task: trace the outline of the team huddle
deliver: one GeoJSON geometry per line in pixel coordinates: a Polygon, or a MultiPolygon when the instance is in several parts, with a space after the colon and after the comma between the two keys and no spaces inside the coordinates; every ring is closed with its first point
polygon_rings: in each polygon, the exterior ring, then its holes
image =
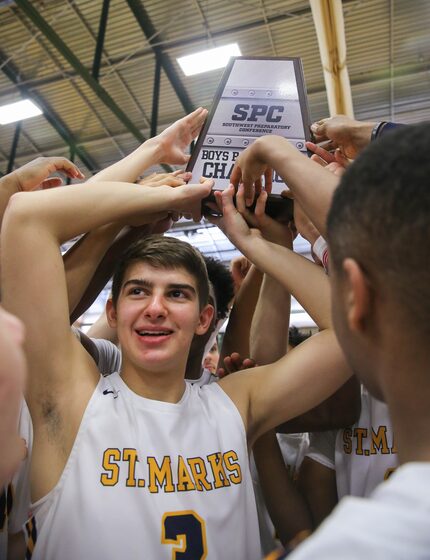
{"type": "Polygon", "coordinates": [[[208,112],[199,108],[115,164],[83,183],[62,187],[46,183],[54,170],[74,179],[84,179],[77,167],[63,158],[39,159],[1,178],[1,285],[0,336],[1,440],[0,483],[4,489],[1,507],[2,557],[25,558],[39,560],[171,558],[257,560],[267,551],[256,509],[254,461],[269,514],[284,548],[269,557],[314,558],[430,558],[429,516],[430,494],[430,449],[426,437],[430,392],[427,337],[430,295],[426,250],[430,239],[430,196],[426,150],[430,140],[428,125],[401,127],[362,124],[339,116],[314,125],[315,141],[330,140],[335,153],[309,143],[313,158],[307,158],[280,136],[264,135],[240,154],[234,165],[230,187],[207,202],[214,181],[188,184],[189,175],[178,172],[139,180],[146,169],[161,162],[180,166],[187,162],[186,148],[199,132],[208,112]],[[187,243],[164,234],[181,214],[200,221],[203,208],[211,208],[208,217],[249,261],[236,290],[218,368],[203,368],[233,295],[233,283],[227,272],[187,243]],[[317,525],[329,514],[316,506],[316,491],[309,497],[287,475],[275,431],[312,432],[303,471],[311,460],[329,472],[338,498],[345,496],[318,530],[317,525]],[[101,323],[103,336],[79,332],[71,325],[91,303],[113,272],[112,289],[101,323]],[[294,295],[316,323],[319,331],[293,348],[288,346],[290,297],[294,295]],[[285,197],[294,198],[294,217],[282,215],[274,219],[265,212],[273,170],[287,184],[285,197]],[[312,243],[315,263],[293,252],[293,238],[298,232],[312,243]],[[64,257],[60,249],[63,243],[84,234],[64,257]],[[360,471],[361,482],[356,484],[351,473],[360,471]]]}

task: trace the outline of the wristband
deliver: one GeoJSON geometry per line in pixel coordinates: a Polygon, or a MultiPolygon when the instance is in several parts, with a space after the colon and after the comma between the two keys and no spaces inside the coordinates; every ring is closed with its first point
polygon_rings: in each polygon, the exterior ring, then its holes
{"type": "Polygon", "coordinates": [[[377,139],[378,136],[383,127],[387,124],[386,121],[382,121],[376,123],[372,130],[371,135],[370,141],[372,142],[377,139]]]}

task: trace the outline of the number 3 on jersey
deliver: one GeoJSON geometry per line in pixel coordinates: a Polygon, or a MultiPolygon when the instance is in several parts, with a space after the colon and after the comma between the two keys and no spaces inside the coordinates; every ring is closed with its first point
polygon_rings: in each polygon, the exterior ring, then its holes
{"type": "Polygon", "coordinates": [[[171,544],[176,545],[172,550],[172,560],[203,560],[207,557],[206,534],[204,521],[194,511],[189,510],[185,511],[168,512],[163,515],[162,522],[162,531],[161,542],[164,544],[171,544]]]}

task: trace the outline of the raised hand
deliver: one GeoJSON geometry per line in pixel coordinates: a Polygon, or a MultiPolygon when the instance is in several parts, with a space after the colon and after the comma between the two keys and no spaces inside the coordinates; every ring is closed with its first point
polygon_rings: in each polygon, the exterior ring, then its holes
{"type": "Polygon", "coordinates": [[[218,226],[237,248],[239,247],[241,242],[252,235],[251,230],[246,221],[234,205],[233,199],[235,192],[234,186],[231,183],[228,188],[223,191],[214,191],[214,194],[218,211],[223,215],[219,216],[215,216],[211,215],[207,217],[210,222],[218,226]]]}
{"type": "Polygon", "coordinates": [[[167,128],[154,139],[158,142],[160,150],[160,162],[172,164],[182,165],[188,162],[189,158],[185,151],[189,146],[191,142],[199,133],[208,113],[206,109],[200,107],[188,115],[177,121],[167,128]]]}
{"type": "Polygon", "coordinates": [[[230,178],[232,184],[238,189],[239,183],[243,183],[244,189],[246,206],[252,205],[255,195],[262,191],[262,178],[264,175],[265,187],[266,192],[271,192],[273,171],[261,157],[259,148],[260,144],[258,140],[242,152],[237,159],[230,178]]]}
{"type": "Polygon", "coordinates": [[[217,373],[218,377],[222,378],[232,373],[246,369],[249,369],[257,366],[255,360],[248,358],[242,358],[240,354],[234,351],[230,356],[226,356],[224,359],[224,368],[218,368],[217,373]]]}
{"type": "Polygon", "coordinates": [[[172,173],[153,173],[137,182],[141,185],[152,187],[156,187],[166,185],[173,187],[180,186],[186,184],[190,180],[192,175],[190,172],[186,172],[182,170],[178,170],[172,173]]]}
{"type": "Polygon", "coordinates": [[[202,200],[207,197],[208,197],[214,184],[213,179],[208,179],[202,183],[196,184],[185,184],[171,189],[172,193],[172,205],[170,209],[172,211],[190,215],[195,222],[199,222],[202,217],[202,200]]]}
{"type": "Polygon", "coordinates": [[[347,157],[346,158],[338,147],[333,153],[312,142],[306,142],[307,149],[313,152],[313,154],[310,159],[328,170],[338,177],[342,176],[350,162],[347,157]]]}
{"type": "Polygon", "coordinates": [[[63,184],[62,179],[58,177],[48,178],[53,172],[60,172],[71,179],[84,179],[85,177],[75,164],[63,157],[39,157],[22,166],[10,174],[16,180],[18,191],[31,191],[57,187],[63,184]]]}
{"type": "Polygon", "coordinates": [[[372,129],[375,123],[357,121],[341,114],[330,118],[326,118],[316,122],[311,125],[311,130],[317,143],[327,141],[327,145],[323,147],[330,149],[339,148],[344,156],[350,159],[355,159],[358,154],[370,141],[372,129]]]}
{"type": "Polygon", "coordinates": [[[246,207],[245,200],[244,186],[240,185],[236,195],[236,203],[237,209],[242,215],[250,226],[259,230],[264,238],[271,242],[288,247],[292,247],[292,232],[289,226],[289,221],[286,215],[280,215],[276,220],[267,215],[265,211],[268,197],[267,191],[262,191],[258,196],[254,212],[252,212],[246,207]]]}
{"type": "Polygon", "coordinates": [[[243,281],[247,275],[251,267],[251,263],[246,257],[242,255],[233,259],[230,264],[230,269],[233,280],[235,294],[238,291],[243,281]]]}

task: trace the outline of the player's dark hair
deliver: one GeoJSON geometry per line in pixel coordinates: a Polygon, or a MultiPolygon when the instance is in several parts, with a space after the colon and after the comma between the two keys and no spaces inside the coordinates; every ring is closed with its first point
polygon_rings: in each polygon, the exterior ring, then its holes
{"type": "Polygon", "coordinates": [[[214,289],[216,301],[217,313],[217,319],[223,319],[227,317],[229,307],[228,306],[234,295],[234,287],[232,275],[228,269],[220,260],[208,256],[202,255],[206,265],[209,279],[214,289]]]}
{"type": "Polygon", "coordinates": [[[112,281],[112,302],[116,305],[126,272],[131,265],[140,262],[144,262],[157,269],[185,269],[196,281],[200,310],[208,303],[209,291],[209,282],[205,263],[200,252],[189,244],[176,238],[159,235],[150,235],[138,240],[128,247],[119,260],[112,281]]]}
{"type": "Polygon", "coordinates": [[[423,124],[403,128],[388,134],[370,145],[346,171],[334,196],[328,219],[328,239],[330,250],[331,265],[336,273],[342,274],[342,262],[349,257],[356,260],[368,277],[370,284],[396,305],[404,320],[409,324],[411,315],[415,324],[422,329],[430,330],[430,269],[428,262],[430,239],[430,125],[423,124]]]}
{"type": "Polygon", "coordinates": [[[311,332],[307,333],[303,333],[295,326],[291,326],[290,328],[289,326],[288,341],[289,345],[293,347],[293,348],[297,346],[301,343],[303,342],[311,336],[311,332]]]}

